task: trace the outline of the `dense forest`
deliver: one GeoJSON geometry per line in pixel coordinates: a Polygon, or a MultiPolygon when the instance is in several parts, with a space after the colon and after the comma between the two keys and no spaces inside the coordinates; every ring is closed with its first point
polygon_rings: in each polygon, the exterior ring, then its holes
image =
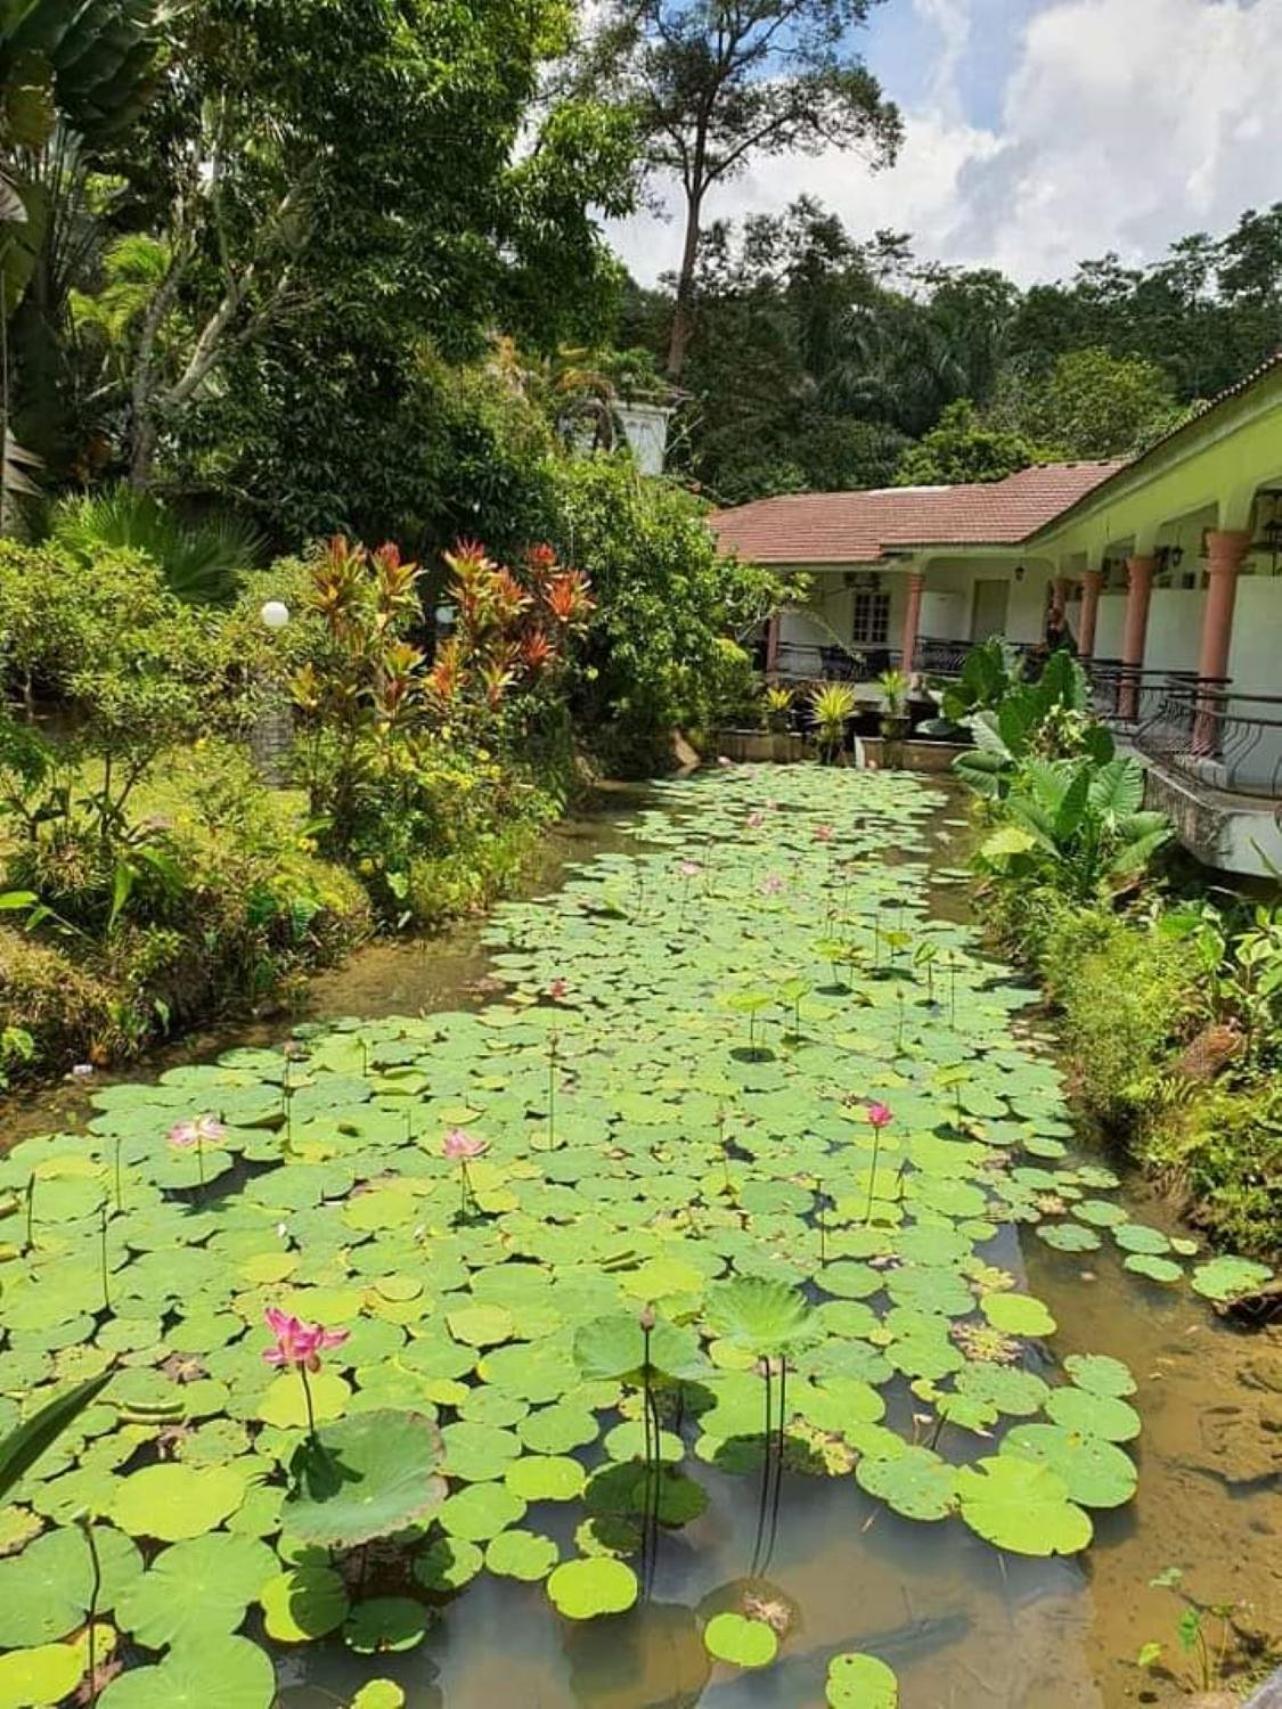
{"type": "MultiPolygon", "coordinates": [[[[787,491],[997,478],[1037,460],[1118,456],[1140,448],[1282,345],[1282,205],[1244,213],[1233,231],[1217,239],[1200,232],[1174,243],[1166,257],[1146,267],[1126,267],[1115,254],[1082,263],[1072,280],[1021,289],[997,271],[953,268],[916,260],[911,236],[886,231],[861,240],[818,204],[802,197],[781,216],[752,216],[738,229],[715,224],[703,236],[674,456],[682,473],[719,504],[787,491]]],[[[676,286],[630,291],[615,336],[664,358],[676,286]]]]}

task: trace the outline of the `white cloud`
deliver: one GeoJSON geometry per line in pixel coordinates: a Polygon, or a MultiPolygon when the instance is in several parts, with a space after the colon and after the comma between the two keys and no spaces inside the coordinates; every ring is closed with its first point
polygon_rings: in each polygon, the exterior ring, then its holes
{"type": "MultiPolygon", "coordinates": [[[[906,115],[907,141],[895,168],[873,175],[854,157],[840,155],[763,161],[711,200],[710,217],[779,210],[803,190],[824,200],[859,234],[884,226],[913,231],[919,255],[967,264],[1000,266],[1022,281],[1068,275],[1078,260],[1116,248],[1130,262],[1156,258],[1173,239],[1198,228],[1222,233],[1247,206],[1268,204],[1282,193],[1277,171],[1282,124],[1276,93],[1282,85],[1282,0],[1047,0],[1033,6],[1014,49],[992,130],[965,122],[956,77],[973,42],[972,0],[914,0],[936,46],[923,102],[906,115]]],[[[611,234],[637,275],[650,281],[676,261],[680,224],[637,219],[611,234]]]]}

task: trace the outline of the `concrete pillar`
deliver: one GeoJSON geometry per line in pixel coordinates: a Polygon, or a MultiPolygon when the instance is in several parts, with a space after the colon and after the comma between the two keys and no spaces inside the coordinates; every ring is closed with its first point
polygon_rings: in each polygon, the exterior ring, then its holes
{"type": "Polygon", "coordinates": [[[1099,603],[1103,582],[1103,572],[1098,569],[1086,569],[1082,578],[1083,592],[1079,625],[1078,648],[1080,656],[1085,660],[1093,657],[1097,624],[1099,603]]]}
{"type": "Polygon", "coordinates": [[[1222,688],[1227,672],[1231,646],[1237,583],[1241,565],[1249,550],[1252,537],[1250,531],[1216,530],[1207,534],[1207,561],[1209,585],[1203,620],[1198,668],[1199,684],[1208,690],[1205,698],[1199,697],[1193,749],[1198,753],[1213,754],[1219,748],[1220,718],[1214,691],[1222,688]]]}
{"type": "Polygon", "coordinates": [[[907,579],[907,602],[904,617],[901,641],[902,662],[901,668],[905,675],[912,675],[916,656],[925,578],[923,571],[916,570],[909,572],[907,579]]]}
{"type": "Polygon", "coordinates": [[[1139,709],[1139,686],[1138,673],[1143,669],[1148,621],[1153,582],[1158,560],[1152,556],[1135,556],[1127,559],[1128,591],[1122,649],[1123,674],[1119,699],[1119,713],[1124,720],[1135,720],[1139,709]]]}

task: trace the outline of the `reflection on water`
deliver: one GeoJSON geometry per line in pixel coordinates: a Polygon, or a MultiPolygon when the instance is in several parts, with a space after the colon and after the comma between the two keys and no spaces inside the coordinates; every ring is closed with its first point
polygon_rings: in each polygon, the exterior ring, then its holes
{"type": "MultiPolygon", "coordinates": [[[[376,1671],[400,1682],[413,1709],[821,1709],[827,1660],[838,1652],[863,1647],[891,1662],[901,1676],[903,1709],[1117,1709],[1140,1702],[1175,1703],[1179,1692],[1138,1672],[1133,1660],[1142,1643],[1159,1639],[1174,1653],[1177,1600],[1148,1582],[1170,1564],[1184,1567],[1188,1590],[1205,1602],[1245,1596],[1258,1628],[1282,1633],[1282,1511],[1271,1448],[1282,1428],[1282,1350],[1270,1334],[1247,1338],[1224,1328],[1186,1288],[1166,1290],[1127,1274],[1108,1251],[1073,1257],[1006,1228],[985,1255],[1007,1269],[1022,1271],[1059,1320],[1054,1357],[1088,1349],[1128,1362],[1140,1383],[1140,1492],[1128,1508],[1096,1514],[1096,1543],[1081,1561],[1039,1561],[998,1554],[955,1519],[927,1525],[903,1520],[864,1494],[853,1480],[785,1475],[779,1534],[767,1581],[746,1582],[756,1527],[756,1483],[691,1461],[711,1499],[705,1513],[678,1535],[663,1535],[652,1599],[626,1616],[580,1626],[554,1615],[541,1588],[484,1576],[455,1600],[418,1650],[370,1663],[333,1642],[281,1657],[281,1709],[334,1709],[376,1671]],[[760,1673],[741,1673],[710,1661],[699,1635],[704,1618],[739,1601],[745,1588],[796,1611],[776,1663],[760,1673]]],[[[372,946],[313,985],[312,1013],[321,1019],[467,1006],[488,966],[474,921],[432,940],[372,946]]],[[[557,883],[566,863],[633,847],[617,811],[563,826],[531,884],[536,892],[557,883]]],[[[83,1095],[70,1087],[30,1102],[15,1124],[22,1132],[71,1125],[85,1113],[83,1095]]],[[[570,1549],[570,1516],[555,1504],[536,1504],[525,1522],[570,1549]]],[[[201,1041],[199,1055],[280,1035],[279,1022],[201,1041]]],[[[992,1446],[946,1431],[940,1450],[959,1458],[992,1446]]],[[[893,1423],[911,1433],[911,1395],[887,1390],[893,1423]]],[[[945,887],[931,891],[938,909],[957,919],[965,893],[945,887]]],[[[936,865],[958,862],[957,827],[944,826],[936,865]]],[[[1171,1226],[1163,1206],[1146,1201],[1136,1210],[1145,1220],[1171,1226]]],[[[167,1060],[191,1059],[191,1040],[167,1060]]]]}

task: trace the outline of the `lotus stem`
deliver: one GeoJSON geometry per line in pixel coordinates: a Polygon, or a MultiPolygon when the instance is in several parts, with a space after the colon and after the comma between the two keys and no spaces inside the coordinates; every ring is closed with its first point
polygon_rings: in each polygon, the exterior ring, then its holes
{"type": "Polygon", "coordinates": [[[87,1675],[88,1695],[86,1700],[91,1709],[98,1699],[96,1643],[96,1618],[102,1581],[101,1564],[91,1515],[84,1514],[80,1521],[90,1555],[93,1575],[87,1613],[87,1653],[88,1671],[87,1675]]]}
{"type": "Polygon", "coordinates": [[[302,1385],[306,1409],[308,1434],[310,1442],[315,1442],[316,1436],[316,1429],[313,1404],[306,1364],[300,1361],[297,1366],[302,1385]]]}
{"type": "Polygon", "coordinates": [[[763,1468],[760,1492],[756,1534],[750,1571],[753,1575],[757,1573],[765,1530],[766,1513],[769,1496],[771,1464],[771,1451],[773,1420],[771,1370],[771,1359],[767,1356],[761,1359],[761,1368],[764,1380],[765,1420],[763,1447],[763,1468]]]}
{"type": "Polygon", "coordinates": [[[865,1227],[871,1222],[876,1188],[876,1178],[878,1166],[880,1142],[880,1127],[874,1124],[873,1131],[873,1156],[870,1177],[869,1192],[865,1218],[865,1227]]]}
{"type": "Polygon", "coordinates": [[[35,1176],[34,1170],[28,1179],[26,1190],[26,1220],[24,1253],[28,1253],[34,1248],[34,1212],[35,1176]]]}
{"type": "Polygon", "coordinates": [[[100,1261],[103,1296],[103,1310],[111,1311],[107,1248],[108,1201],[105,1196],[100,1203],[99,1211],[100,1231],[100,1261]]]}
{"type": "Polygon", "coordinates": [[[118,1214],[123,1213],[122,1173],[121,1155],[122,1151],[123,1135],[118,1135],[115,1142],[114,1155],[114,1181],[116,1208],[118,1214]]]}
{"type": "Polygon", "coordinates": [[[774,1474],[774,1488],[768,1546],[761,1570],[766,1571],[772,1559],[777,1535],[785,1445],[786,1411],[786,1378],[787,1360],[785,1355],[780,1359],[779,1382],[779,1404],[777,1438],[774,1474]]]}

